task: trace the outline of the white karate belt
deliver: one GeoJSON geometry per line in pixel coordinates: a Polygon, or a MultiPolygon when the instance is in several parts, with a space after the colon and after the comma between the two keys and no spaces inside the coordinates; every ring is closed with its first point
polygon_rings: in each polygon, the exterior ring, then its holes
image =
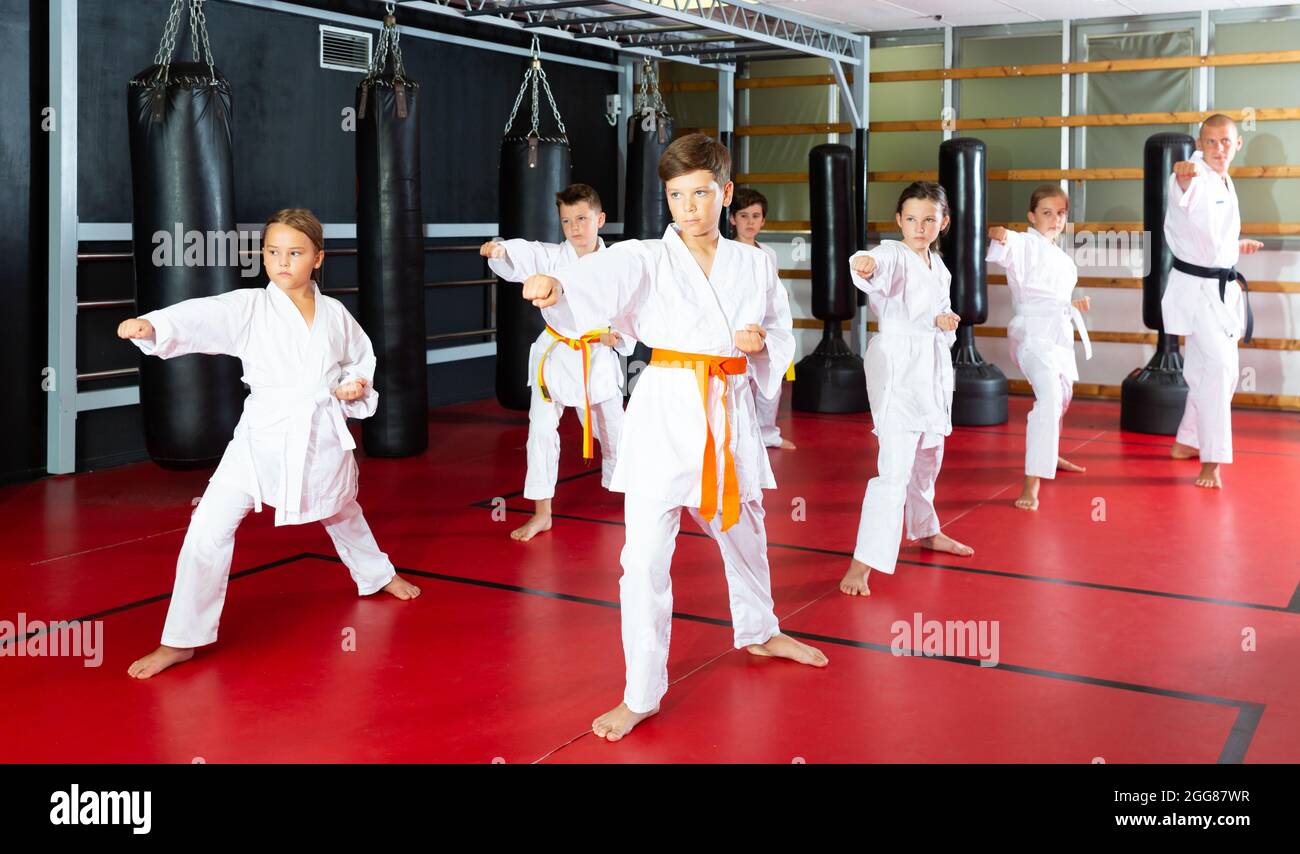
{"type": "MultiPolygon", "coordinates": [[[[347,428],[341,401],[333,395],[332,389],[322,386],[314,389],[286,386],[264,386],[256,389],[251,396],[253,403],[260,397],[275,409],[291,407],[290,421],[286,434],[284,452],[281,456],[281,493],[279,507],[282,513],[300,512],[305,465],[313,418],[320,407],[326,407],[325,417],[331,421],[343,450],[355,450],[356,444],[347,428]]],[[[251,462],[253,466],[253,495],[256,512],[261,512],[263,495],[256,471],[256,458],[253,454],[252,439],[253,428],[246,428],[251,462]]]]}
{"type": "MultiPolygon", "coordinates": [[[[1025,304],[1019,304],[1015,306],[1015,314],[1026,317],[1059,317],[1068,326],[1072,325],[1078,332],[1083,345],[1086,360],[1092,358],[1092,350],[1089,336],[1081,313],[1073,304],[1068,302],[1036,302],[1025,304]]],[[[1073,338],[1073,329],[1069,336],[1073,338]]]]}

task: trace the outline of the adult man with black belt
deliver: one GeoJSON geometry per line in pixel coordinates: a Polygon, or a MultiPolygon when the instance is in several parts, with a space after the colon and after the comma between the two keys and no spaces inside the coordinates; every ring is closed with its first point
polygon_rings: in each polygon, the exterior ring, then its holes
{"type": "Polygon", "coordinates": [[[1218,113],[1204,120],[1198,136],[1197,149],[1190,160],[1176,163],[1168,185],[1168,209],[1164,225],[1165,239],[1175,259],[1161,303],[1165,333],[1185,336],[1184,376],[1190,391],[1171,455],[1175,460],[1199,457],[1202,467],[1195,485],[1221,489],[1220,464],[1232,463],[1231,404],[1239,376],[1238,338],[1249,342],[1253,326],[1245,280],[1235,268],[1240,254],[1252,254],[1264,246],[1259,241],[1240,238],[1241,221],[1238,201],[1228,167],[1243,142],[1233,119],[1218,113]]]}

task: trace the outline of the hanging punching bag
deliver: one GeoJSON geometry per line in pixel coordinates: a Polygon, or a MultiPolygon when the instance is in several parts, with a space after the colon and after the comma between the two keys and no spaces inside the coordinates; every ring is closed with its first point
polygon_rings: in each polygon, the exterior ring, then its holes
{"type": "Polygon", "coordinates": [[[997,366],[984,360],[975,347],[974,326],[986,322],[988,315],[987,281],[985,274],[986,220],[985,144],[976,138],[962,137],[941,142],[939,156],[939,182],[947,193],[950,209],[950,227],[940,240],[943,262],[951,273],[951,308],[961,318],[952,352],[955,378],[951,423],[966,426],[999,424],[1008,421],[1007,378],[997,366]]]}
{"type": "MultiPolygon", "coordinates": [[[[154,65],[130,79],[127,96],[133,208],[132,231],[138,315],[193,298],[213,296],[241,287],[236,219],[234,214],[230,86],[213,64],[200,2],[190,10],[193,45],[201,34],[206,62],[171,62],[184,3],[175,0],[154,65]],[[234,257],[205,257],[196,265],[186,257],[193,233],[201,236],[200,252],[217,245],[235,246],[234,257]],[[161,245],[156,235],[172,242],[171,257],[161,264],[154,257],[161,245]]],[[[140,397],[147,453],[157,464],[170,468],[196,468],[214,465],[223,453],[241,413],[244,394],[240,361],[233,357],[192,354],[171,359],[141,358],[140,397]]]]}
{"type": "MultiPolygon", "coordinates": [[[[557,215],[555,195],[571,183],[571,160],[567,133],[557,110],[554,115],[560,136],[543,137],[539,134],[538,87],[542,85],[554,110],[554,103],[540,60],[540,50],[535,36],[531,64],[525,75],[520,95],[531,85],[533,92],[532,128],[525,136],[511,135],[510,129],[516,115],[512,112],[501,143],[499,186],[499,232],[503,237],[557,243],[565,240],[557,215]]],[[[503,407],[524,411],[529,409],[531,395],[527,374],[530,346],[546,326],[540,311],[521,297],[520,285],[497,279],[496,328],[497,352],[495,389],[498,401],[503,407]]]]}
{"type": "Polygon", "coordinates": [[[1121,429],[1163,435],[1175,435],[1184,411],[1188,390],[1182,374],[1183,362],[1177,337],[1164,333],[1161,303],[1173,258],[1165,240],[1164,227],[1168,195],[1168,181],[1175,163],[1191,158],[1195,143],[1191,136],[1177,133],[1160,133],[1149,136],[1144,146],[1143,203],[1144,230],[1148,242],[1145,256],[1148,268],[1143,281],[1143,319],[1145,326],[1158,332],[1157,350],[1144,368],[1134,369],[1121,385],[1121,429]]]}
{"type": "Polygon", "coordinates": [[[642,71],[641,87],[633,114],[627,121],[628,140],[624,224],[624,237],[628,239],[661,239],[672,220],[668,208],[664,186],[658,175],[659,160],[673,138],[673,121],[663,102],[653,64],[646,58],[642,71]]]}
{"type": "Polygon", "coordinates": [[[423,223],[421,201],[419,84],[405,76],[394,17],[387,16],[369,75],[359,83],[356,94],[356,157],[357,179],[358,298],[360,322],[370,338],[378,360],[374,382],[379,398],[376,414],[362,422],[363,448],[371,456],[398,457],[421,454],[428,445],[428,420],[424,280],[423,223]]]}
{"type": "Polygon", "coordinates": [[[809,157],[809,182],[812,244],[811,265],[813,315],[824,323],[823,336],[815,350],[798,363],[791,401],[796,410],[831,413],[862,412],[868,409],[863,360],[852,352],[843,337],[842,324],[856,313],[858,291],[851,281],[849,259],[857,247],[853,152],[847,145],[823,144],[812,148],[809,157]]]}

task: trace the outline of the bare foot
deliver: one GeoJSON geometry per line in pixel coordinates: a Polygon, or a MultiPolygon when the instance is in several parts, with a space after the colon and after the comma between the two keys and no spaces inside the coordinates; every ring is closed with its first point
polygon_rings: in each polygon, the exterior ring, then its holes
{"type": "Polygon", "coordinates": [[[1222,483],[1220,475],[1220,464],[1216,463],[1203,463],[1201,470],[1195,482],[1197,486],[1209,488],[1222,488],[1222,483]]]}
{"type": "Polygon", "coordinates": [[[191,659],[194,654],[194,648],[178,648],[162,645],[155,651],[135,661],[128,669],[128,673],[131,677],[139,679],[147,679],[161,672],[171,666],[191,659]]]}
{"type": "Polygon", "coordinates": [[[1016,499],[1015,504],[1017,508],[1029,510],[1037,510],[1039,505],[1038,496],[1040,484],[1040,478],[1035,476],[1026,476],[1025,478],[1023,490],[1019,498],[1016,499]]]}
{"type": "Polygon", "coordinates": [[[592,731],[597,737],[613,742],[619,741],[630,732],[637,724],[658,713],[659,706],[645,713],[635,713],[624,703],[620,703],[617,707],[595,719],[592,725],[592,731]]]}
{"type": "Polygon", "coordinates": [[[1199,452],[1196,448],[1177,442],[1175,442],[1171,449],[1170,456],[1174,459],[1182,460],[1195,458],[1199,456],[1199,452]]]}
{"type": "Polygon", "coordinates": [[[790,441],[786,439],[782,439],[780,447],[783,450],[795,450],[796,446],[790,441]]]}
{"type": "Polygon", "coordinates": [[[1086,467],[1080,466],[1058,456],[1057,468],[1059,470],[1079,473],[1086,472],[1086,467]]]}
{"type": "Polygon", "coordinates": [[[867,565],[855,559],[851,561],[850,566],[840,583],[839,588],[841,592],[851,596],[869,596],[870,592],[867,581],[871,568],[867,565]]]}
{"type": "Polygon", "coordinates": [[[820,650],[802,643],[784,634],[778,634],[763,644],[750,645],[745,649],[752,654],[759,656],[784,658],[816,667],[825,667],[828,663],[828,659],[820,650]]]}
{"type": "Polygon", "coordinates": [[[411,600],[418,597],[421,592],[419,587],[407,581],[398,575],[393,576],[395,577],[381,590],[388,592],[400,600],[411,600]]]}
{"type": "Polygon", "coordinates": [[[931,537],[923,538],[917,541],[922,548],[943,552],[951,553],[958,556],[973,556],[973,548],[952,539],[942,532],[931,537]]]}
{"type": "Polygon", "coordinates": [[[551,530],[552,524],[552,519],[549,512],[544,513],[538,512],[533,515],[528,522],[511,532],[512,539],[522,542],[527,542],[540,533],[551,530]]]}

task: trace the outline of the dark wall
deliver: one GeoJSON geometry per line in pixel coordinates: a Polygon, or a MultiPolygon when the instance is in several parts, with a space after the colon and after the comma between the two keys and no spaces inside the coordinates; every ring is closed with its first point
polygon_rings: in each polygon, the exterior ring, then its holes
{"type": "MultiPolygon", "coordinates": [[[[242,223],[261,223],[274,209],[307,206],[326,222],[355,222],[355,134],[343,130],[344,109],[353,105],[360,74],[319,68],[317,18],[211,0],[205,12],[215,63],[232,84],[236,218],[242,223]]],[[[524,57],[407,36],[400,41],[408,75],[421,84],[423,212],[425,222],[497,222],[498,143],[528,62],[524,57]]],[[[81,223],[130,222],[132,215],[125,101],[127,80],[153,63],[168,4],[159,0],[118,0],[79,5],[79,216],[81,223]]],[[[604,118],[605,96],[619,90],[616,73],[550,62],[544,66],[574,149],[574,179],[592,184],[611,203],[617,199],[617,137],[604,118]]],[[[4,186],[26,186],[27,154],[10,155],[9,135],[32,135],[11,117],[29,114],[24,87],[9,84],[29,75],[27,47],[30,13],[45,15],[44,5],[27,0],[0,0],[0,37],[3,41],[0,131],[4,133],[4,186]]],[[[145,457],[138,406],[80,413],[78,420],[77,465],[82,470],[145,457]]],[[[131,310],[82,311],[78,321],[78,370],[83,372],[132,367],[138,362],[134,348],[114,338],[114,328],[131,310]]],[[[490,294],[482,286],[428,290],[426,322],[429,335],[490,327],[490,294]]],[[[492,396],[492,358],[429,367],[431,406],[492,396]]],[[[77,273],[80,299],[122,299],[135,294],[131,262],[82,263],[77,273]]],[[[7,445],[0,474],[43,467],[45,403],[39,394],[29,401],[34,421],[24,454],[7,445]]],[[[429,253],[425,281],[433,282],[485,277],[486,267],[473,251],[429,253]]],[[[500,43],[526,44],[529,35],[401,10],[399,20],[500,43]]],[[[45,291],[43,278],[38,289],[39,317],[31,338],[2,345],[24,350],[37,391],[45,358],[45,291]]],[[[355,258],[327,257],[324,289],[356,287],[355,258]]],[[[381,6],[349,0],[309,0],[313,3],[377,20],[381,6]]],[[[6,299],[31,273],[6,261],[2,286],[6,299]]],[[[82,251],[126,252],[130,243],[82,244],[82,251]]],[[[46,238],[43,218],[28,245],[44,257],[46,238]]],[[[187,24],[177,41],[176,60],[191,58],[187,24]]],[[[83,391],[135,383],[132,379],[83,382],[83,391]]],[[[514,128],[530,127],[530,98],[526,93],[514,128]]],[[[579,45],[571,51],[610,63],[613,55],[579,45]]],[[[13,217],[33,220],[27,208],[0,211],[7,226],[13,217]]],[[[456,338],[433,346],[472,344],[491,338],[456,338]]],[[[477,237],[429,241],[465,245],[480,242],[477,237]]],[[[543,132],[554,127],[543,95],[543,132]]],[[[25,233],[6,226],[0,240],[25,233]]],[[[331,240],[326,251],[355,244],[331,240]]],[[[44,57],[30,67],[43,71],[44,57]]],[[[343,300],[355,312],[354,296],[343,300]]]]}
{"type": "Polygon", "coordinates": [[[33,43],[44,39],[44,20],[32,21],[33,12],[43,14],[44,4],[27,0],[0,0],[0,185],[5,191],[0,207],[0,297],[8,330],[0,338],[0,363],[5,364],[8,387],[4,439],[0,444],[0,481],[29,478],[43,473],[45,464],[45,395],[41,371],[46,363],[46,290],[43,253],[45,228],[43,207],[33,208],[33,196],[37,188],[44,193],[44,133],[40,127],[40,105],[44,105],[43,79],[33,79],[31,72],[33,43]],[[33,169],[41,170],[34,187],[33,169]]]}

